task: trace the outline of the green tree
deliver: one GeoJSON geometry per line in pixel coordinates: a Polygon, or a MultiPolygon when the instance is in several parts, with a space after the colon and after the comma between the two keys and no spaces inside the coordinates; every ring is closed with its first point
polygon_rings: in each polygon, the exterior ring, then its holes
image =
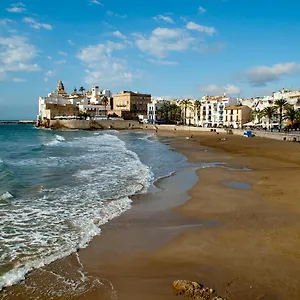
{"type": "Polygon", "coordinates": [[[258,123],[261,123],[261,119],[263,116],[263,111],[254,109],[252,111],[252,121],[255,121],[256,117],[258,119],[258,123]]]}
{"type": "Polygon", "coordinates": [[[290,121],[292,130],[294,128],[294,124],[296,121],[300,121],[300,111],[298,108],[297,110],[292,106],[288,106],[286,112],[283,116],[283,119],[286,120],[290,121]]]}
{"type": "Polygon", "coordinates": [[[85,89],[82,85],[79,89],[79,90],[82,94],[83,96],[83,92],[85,91],[85,89]]]}
{"type": "Polygon", "coordinates": [[[74,93],[77,93],[77,88],[75,86],[74,91],[74,93]]]}
{"type": "Polygon", "coordinates": [[[165,122],[166,124],[179,122],[181,118],[181,107],[175,104],[171,104],[170,102],[166,102],[158,109],[158,113],[159,115],[161,120],[165,122]]]}
{"type": "Polygon", "coordinates": [[[180,103],[179,103],[182,108],[183,108],[182,113],[183,111],[183,122],[185,126],[186,124],[186,116],[187,108],[191,107],[191,101],[188,99],[183,99],[185,100],[181,100],[180,103]]]}
{"type": "Polygon", "coordinates": [[[194,111],[194,124],[198,126],[199,125],[199,121],[200,113],[201,104],[200,100],[195,100],[194,103],[193,107],[194,111]]]}
{"type": "Polygon", "coordinates": [[[271,122],[273,118],[275,115],[276,111],[276,107],[267,107],[263,109],[262,114],[263,117],[267,117],[268,119],[269,130],[271,127],[271,122]]]}
{"type": "Polygon", "coordinates": [[[283,112],[284,108],[288,105],[287,101],[284,99],[280,99],[275,101],[276,108],[277,108],[279,112],[278,116],[279,114],[279,130],[280,130],[282,126],[283,116],[283,112]]]}
{"type": "Polygon", "coordinates": [[[109,102],[109,99],[105,96],[102,97],[102,102],[105,107],[105,115],[107,115],[107,106],[109,102]]]}

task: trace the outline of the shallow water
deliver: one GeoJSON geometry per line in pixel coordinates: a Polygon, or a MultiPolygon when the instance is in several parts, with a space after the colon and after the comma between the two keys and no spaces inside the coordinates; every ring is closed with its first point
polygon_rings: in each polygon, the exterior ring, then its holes
{"type": "Polygon", "coordinates": [[[237,189],[248,190],[252,188],[252,186],[248,183],[244,182],[232,181],[224,181],[223,184],[228,187],[231,188],[237,189]]]}
{"type": "Polygon", "coordinates": [[[0,125],[0,228],[0,289],[23,279],[27,272],[66,256],[80,248],[85,247],[94,236],[100,233],[102,225],[131,207],[130,196],[138,192],[146,192],[157,178],[167,176],[187,164],[185,157],[175,152],[169,151],[168,146],[160,143],[150,135],[143,133],[109,131],[105,132],[60,131],[39,130],[30,125],[0,125]]]}

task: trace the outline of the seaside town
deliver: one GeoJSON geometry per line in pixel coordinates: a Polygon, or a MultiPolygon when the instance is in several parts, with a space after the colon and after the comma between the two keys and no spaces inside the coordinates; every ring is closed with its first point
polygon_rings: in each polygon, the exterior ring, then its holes
{"type": "Polygon", "coordinates": [[[224,128],[241,129],[247,127],[268,130],[298,130],[300,121],[300,90],[293,90],[283,89],[266,96],[253,98],[236,98],[225,95],[206,95],[197,100],[191,99],[178,99],[168,100],[161,98],[153,98],[151,94],[129,91],[121,91],[117,94],[113,94],[109,89],[101,89],[97,86],[93,86],[91,90],[87,90],[82,86],[69,94],[65,90],[63,82],[59,80],[56,90],[47,96],[39,98],[39,107],[38,124],[46,127],[50,120],[78,119],[95,120],[111,119],[128,120],[136,120],[142,123],[151,124],[172,124],[194,126],[208,128],[224,128]]]}

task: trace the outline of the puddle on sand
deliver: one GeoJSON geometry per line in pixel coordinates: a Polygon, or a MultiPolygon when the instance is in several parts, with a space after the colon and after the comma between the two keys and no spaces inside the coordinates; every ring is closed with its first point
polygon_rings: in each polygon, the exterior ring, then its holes
{"type": "Polygon", "coordinates": [[[230,188],[239,189],[248,190],[252,188],[250,184],[245,182],[231,181],[226,181],[222,182],[224,185],[230,188]]]}

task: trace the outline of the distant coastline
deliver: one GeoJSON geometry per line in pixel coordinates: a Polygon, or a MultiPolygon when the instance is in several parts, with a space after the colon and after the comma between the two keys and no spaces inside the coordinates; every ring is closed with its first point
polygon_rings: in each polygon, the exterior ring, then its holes
{"type": "Polygon", "coordinates": [[[0,124],[35,124],[36,122],[37,121],[31,120],[0,120],[0,124]]]}

